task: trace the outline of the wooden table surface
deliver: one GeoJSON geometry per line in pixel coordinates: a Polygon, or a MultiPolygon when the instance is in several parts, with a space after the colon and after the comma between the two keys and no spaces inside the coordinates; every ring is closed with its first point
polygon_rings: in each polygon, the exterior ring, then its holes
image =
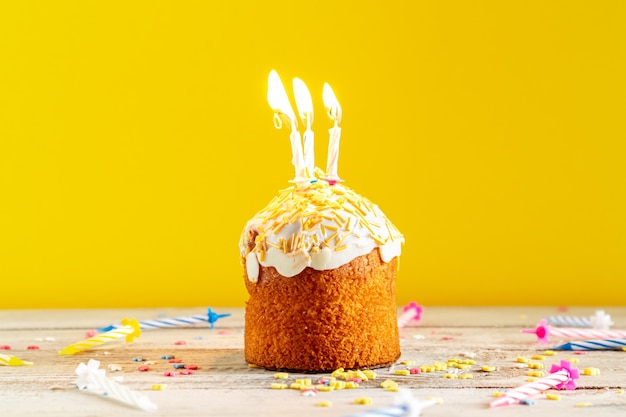
{"type": "MultiPolygon", "coordinates": [[[[11,350],[0,352],[33,362],[32,366],[0,366],[0,416],[51,416],[78,417],[154,415],[165,416],[348,416],[391,405],[399,394],[380,388],[381,381],[391,379],[420,399],[438,396],[443,402],[423,410],[422,416],[527,416],[538,412],[552,417],[626,415],[626,358],[625,351],[592,351],[579,356],[565,350],[532,362],[542,362],[547,370],[554,363],[573,358],[581,372],[588,367],[599,368],[600,376],[581,376],[574,391],[558,391],[561,400],[550,400],[542,396],[535,397],[535,406],[519,405],[496,408],[487,407],[495,392],[517,387],[526,382],[528,369],[516,361],[519,356],[532,357],[565,340],[553,338],[548,346],[538,344],[536,336],[520,333],[521,328],[534,328],[541,318],[552,315],[590,316],[598,309],[604,309],[614,319],[614,329],[626,329],[626,307],[573,307],[565,312],[549,307],[426,307],[419,323],[401,330],[402,360],[413,360],[417,366],[447,361],[452,358],[473,359],[477,362],[469,371],[473,379],[443,378],[445,370],[397,377],[390,368],[377,369],[377,379],[363,382],[359,388],[319,393],[315,396],[305,396],[295,389],[271,390],[275,372],[248,367],[243,355],[243,309],[214,309],[218,313],[231,313],[228,317],[219,320],[212,329],[205,325],[195,327],[147,330],[133,343],[111,342],[99,348],[69,356],[59,356],[59,350],[84,338],[88,330],[118,322],[125,317],[141,320],[203,314],[205,309],[51,310],[0,310],[0,345],[11,345],[11,350]],[[74,383],[76,366],[91,359],[98,359],[104,369],[110,364],[121,365],[122,371],[106,373],[111,377],[123,377],[122,384],[146,396],[159,407],[156,411],[148,412],[123,405],[109,399],[79,391],[74,383]],[[193,375],[163,376],[173,366],[160,358],[169,354],[200,367],[193,375]],[[149,372],[138,372],[137,356],[157,361],[149,372]],[[353,403],[357,397],[369,397],[374,401],[370,406],[353,403]],[[495,372],[483,372],[481,365],[496,366],[495,372]],[[166,390],[152,390],[152,384],[166,384],[166,390]],[[331,401],[331,407],[315,406],[322,401],[331,401]],[[40,346],[38,350],[26,349],[32,345],[40,346]]],[[[290,373],[287,384],[298,378],[318,378],[329,374],[306,375],[290,373]]]]}

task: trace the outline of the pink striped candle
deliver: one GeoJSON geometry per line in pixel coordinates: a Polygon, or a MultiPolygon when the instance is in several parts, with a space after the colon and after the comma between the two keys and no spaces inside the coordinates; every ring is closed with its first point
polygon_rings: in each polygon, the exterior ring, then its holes
{"type": "Polygon", "coordinates": [[[407,306],[403,307],[403,313],[398,319],[398,327],[401,328],[405,326],[412,321],[419,321],[423,308],[422,306],[417,304],[415,301],[411,301],[407,306]]]}
{"type": "Polygon", "coordinates": [[[572,368],[569,361],[562,360],[560,365],[553,364],[550,370],[551,374],[536,381],[525,384],[517,388],[508,391],[502,396],[491,402],[488,406],[494,407],[517,404],[523,399],[533,396],[549,389],[563,389],[572,390],[576,388],[574,380],[579,378],[579,372],[577,368],[572,368]]]}
{"type": "Polygon", "coordinates": [[[626,330],[609,330],[574,328],[554,328],[548,325],[547,320],[542,319],[535,329],[524,329],[520,331],[523,333],[536,334],[539,343],[548,343],[550,336],[560,337],[574,339],[596,339],[619,338],[626,338],[626,330]]]}

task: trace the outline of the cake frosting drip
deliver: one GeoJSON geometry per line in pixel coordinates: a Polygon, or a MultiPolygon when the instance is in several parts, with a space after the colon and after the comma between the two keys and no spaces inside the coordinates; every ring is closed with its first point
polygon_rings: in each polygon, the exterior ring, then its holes
{"type": "Polygon", "coordinates": [[[258,279],[259,265],[276,268],[281,275],[288,277],[296,276],[308,266],[317,270],[334,269],[348,263],[358,256],[367,254],[375,248],[379,248],[382,260],[388,262],[400,255],[404,237],[375,204],[339,183],[332,185],[319,177],[316,181],[304,185],[300,183],[284,189],[263,209],[250,220],[245,227],[239,242],[241,256],[245,259],[247,274],[250,281],[254,282],[258,279]]]}

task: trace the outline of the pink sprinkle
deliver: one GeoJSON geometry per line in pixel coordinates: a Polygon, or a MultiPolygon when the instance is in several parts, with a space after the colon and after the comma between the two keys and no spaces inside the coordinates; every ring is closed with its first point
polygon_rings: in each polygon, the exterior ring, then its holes
{"type": "Polygon", "coordinates": [[[11,346],[9,345],[0,345],[0,350],[11,350],[11,346]]]}
{"type": "Polygon", "coordinates": [[[431,333],[431,334],[435,334],[438,332],[436,330],[432,330],[431,333]]]}
{"type": "Polygon", "coordinates": [[[171,377],[177,376],[178,374],[177,372],[171,371],[166,371],[165,373],[164,371],[164,376],[171,377]]]}
{"type": "Polygon", "coordinates": [[[410,368],[410,374],[420,374],[421,372],[420,368],[410,368]]]}
{"type": "Polygon", "coordinates": [[[350,378],[345,380],[348,382],[362,383],[362,379],[360,378],[350,378]]]}
{"type": "Polygon", "coordinates": [[[561,312],[566,312],[568,309],[568,307],[566,306],[560,306],[556,309],[561,312]]]}
{"type": "Polygon", "coordinates": [[[583,355],[587,353],[583,351],[582,351],[574,351],[573,353],[576,355],[583,355]]]}
{"type": "Polygon", "coordinates": [[[440,339],[445,340],[452,340],[455,338],[451,336],[444,336],[440,339]]]}
{"type": "Polygon", "coordinates": [[[182,370],[184,371],[180,371],[180,375],[190,375],[194,374],[194,371],[192,370],[182,370]]]}
{"type": "Polygon", "coordinates": [[[40,348],[39,346],[35,345],[31,345],[27,346],[27,349],[30,350],[39,350],[40,348]]]}
{"type": "Polygon", "coordinates": [[[94,329],[93,329],[86,331],[86,338],[90,338],[95,336],[97,333],[98,332],[94,329]]]}
{"type": "Polygon", "coordinates": [[[194,364],[187,364],[183,367],[185,367],[185,369],[193,370],[197,370],[199,367],[198,365],[194,364]]]}
{"type": "Polygon", "coordinates": [[[182,361],[182,359],[178,359],[174,358],[173,359],[169,359],[168,362],[169,363],[181,363],[182,361]]]}
{"type": "Polygon", "coordinates": [[[229,331],[225,330],[220,330],[222,331],[218,331],[218,335],[224,335],[229,334],[229,331]]]}
{"type": "Polygon", "coordinates": [[[141,366],[140,366],[136,369],[141,372],[145,372],[150,370],[150,367],[145,365],[141,366]]]}
{"type": "Polygon", "coordinates": [[[177,345],[186,345],[187,343],[187,342],[183,340],[178,340],[180,341],[175,341],[174,344],[177,345]]]}

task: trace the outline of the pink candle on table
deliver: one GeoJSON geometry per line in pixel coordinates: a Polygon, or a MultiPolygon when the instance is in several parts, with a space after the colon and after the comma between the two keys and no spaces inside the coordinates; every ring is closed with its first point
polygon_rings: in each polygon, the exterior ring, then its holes
{"type": "Polygon", "coordinates": [[[553,364],[550,370],[551,374],[536,381],[525,384],[517,388],[508,391],[502,396],[491,402],[488,406],[494,407],[517,404],[522,400],[533,396],[549,389],[562,389],[573,390],[576,386],[574,379],[579,379],[579,372],[577,368],[572,368],[569,361],[562,360],[560,365],[553,364]]]}
{"type": "Polygon", "coordinates": [[[549,343],[549,336],[578,339],[595,339],[618,338],[626,338],[626,330],[609,330],[574,328],[555,328],[548,325],[547,320],[542,319],[535,329],[522,329],[522,333],[536,334],[539,343],[549,343]]]}

